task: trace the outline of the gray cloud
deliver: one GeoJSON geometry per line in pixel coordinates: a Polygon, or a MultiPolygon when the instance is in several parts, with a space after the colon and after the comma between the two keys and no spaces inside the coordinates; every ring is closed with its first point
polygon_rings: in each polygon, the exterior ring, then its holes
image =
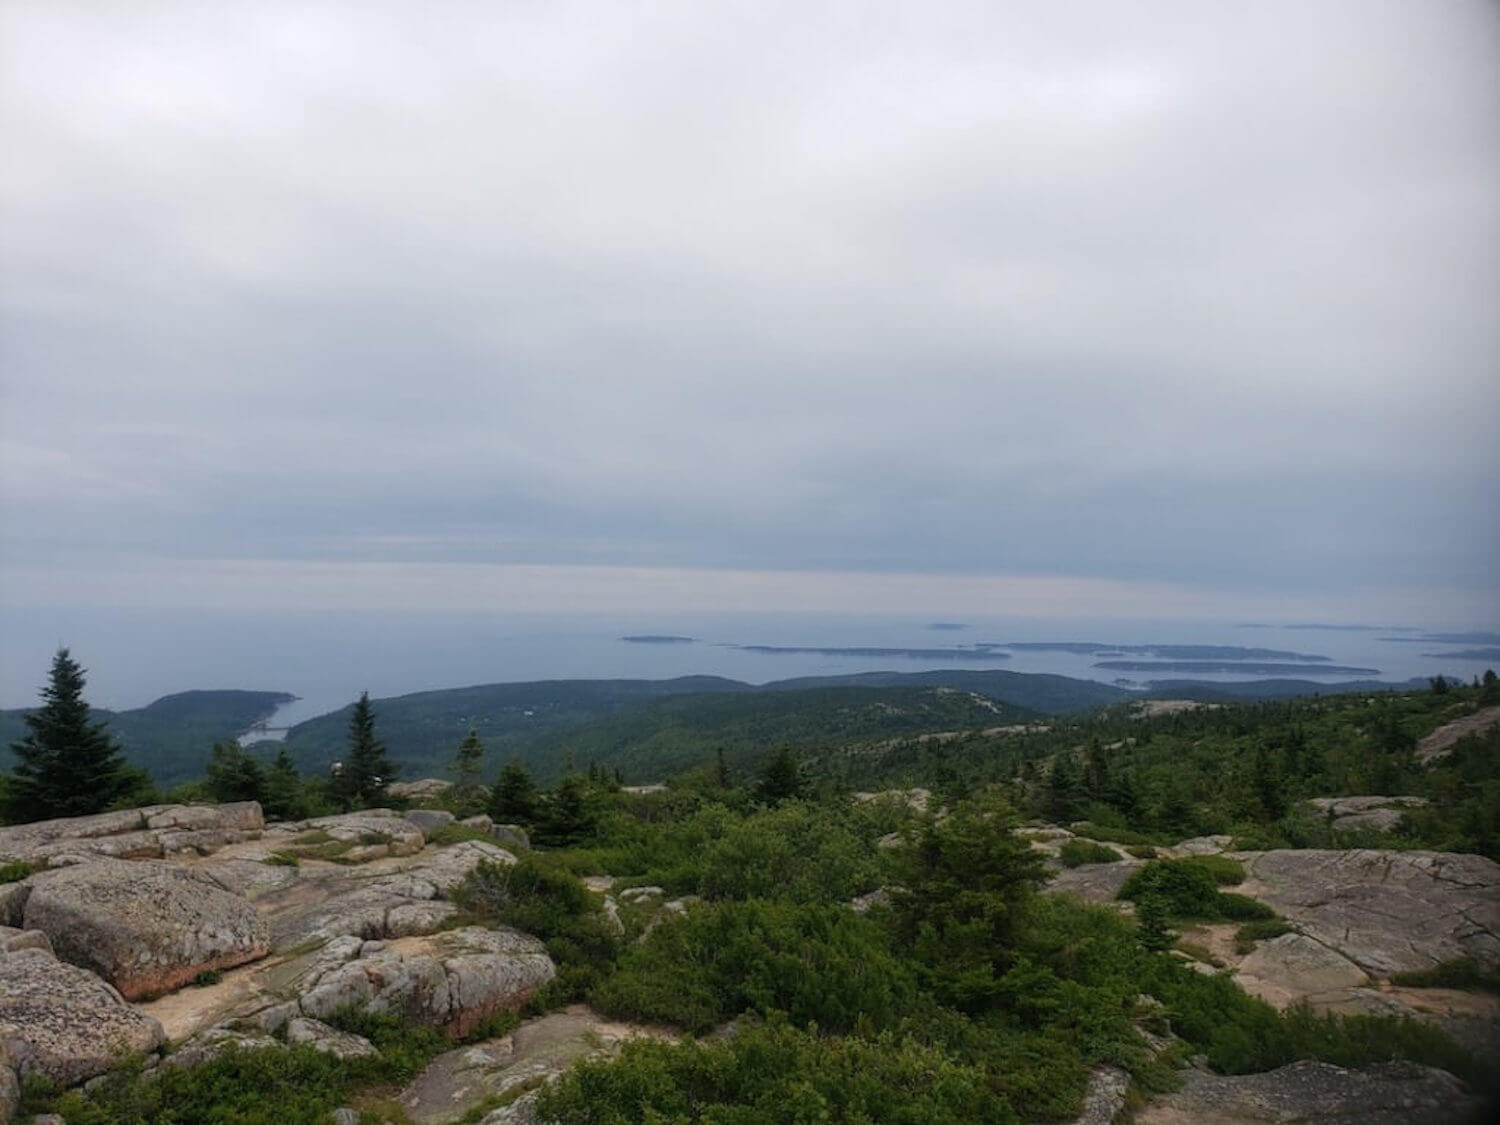
{"type": "Polygon", "coordinates": [[[0,468],[8,525],[0,563],[14,571],[119,559],[368,560],[1087,576],[1241,589],[1460,588],[1478,613],[1496,604],[1495,418],[1500,416],[1500,129],[1500,15],[1487,3],[1324,3],[1088,5],[11,4],[0,15],[0,128],[10,155],[0,185],[0,468]]]}

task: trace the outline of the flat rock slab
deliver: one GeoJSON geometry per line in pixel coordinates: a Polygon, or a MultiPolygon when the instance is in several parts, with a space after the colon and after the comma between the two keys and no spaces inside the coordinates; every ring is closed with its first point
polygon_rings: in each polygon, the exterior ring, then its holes
{"type": "Polygon", "coordinates": [[[270,930],[252,905],[194,869],[152,861],[100,860],[31,877],[23,909],[23,926],[46,933],[59,959],[94,970],[132,1000],[181,988],[203,971],[228,968],[266,956],[270,949],[270,930]]]}
{"type": "Polygon", "coordinates": [[[1357,850],[1287,850],[1241,854],[1248,880],[1236,889],[1272,906],[1295,923],[1309,937],[1343,955],[1368,974],[1382,979],[1398,972],[1425,969],[1445,961],[1468,957],[1492,967],[1500,967],[1500,866],[1482,856],[1421,851],[1357,850]]]}
{"type": "Polygon", "coordinates": [[[1298,1001],[1359,987],[1369,983],[1369,976],[1351,960],[1339,952],[1301,933],[1288,933],[1262,943],[1241,961],[1237,969],[1236,980],[1245,991],[1280,1008],[1284,1008],[1298,1001]]]}
{"type": "Polygon", "coordinates": [[[1134,1116],[1135,1125],[1256,1125],[1267,1122],[1330,1125],[1450,1125],[1479,1120],[1483,1102],[1448,1072],[1409,1063],[1391,1063],[1360,1070],[1347,1069],[1324,1063],[1303,1061],[1261,1074],[1225,1077],[1194,1070],[1184,1072],[1184,1088],[1153,1102],[1134,1116]]]}
{"type": "Polygon", "coordinates": [[[390,809],[373,809],[352,813],[311,819],[304,821],[273,824],[266,829],[265,837],[286,850],[319,858],[335,858],[344,863],[360,863],[387,856],[411,855],[422,850],[426,842],[425,834],[418,825],[390,809]]]}
{"type": "Polygon", "coordinates": [[[152,1052],[165,1040],[160,1023],[132,1008],[115,989],[88,970],[58,961],[42,949],[27,949],[0,956],[0,1040],[11,1063],[21,1074],[36,1073],[61,1084],[74,1084],[115,1067],[122,1052],[152,1052]]]}

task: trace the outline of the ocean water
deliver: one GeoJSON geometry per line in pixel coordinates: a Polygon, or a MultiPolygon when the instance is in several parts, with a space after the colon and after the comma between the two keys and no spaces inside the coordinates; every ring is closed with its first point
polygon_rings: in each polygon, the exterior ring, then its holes
{"type": "Polygon", "coordinates": [[[291,723],[338,708],[367,690],[375,697],[483,683],[564,678],[660,678],[707,673],[755,683],[795,677],[859,672],[971,668],[1053,673],[1105,681],[1171,678],[1234,680],[1265,678],[1264,674],[1140,673],[1095,668],[1096,656],[1059,652],[1013,651],[1008,659],[989,659],[969,647],[988,643],[1077,641],[1124,645],[1169,644],[1232,645],[1274,649],[1328,657],[1330,663],[1379,669],[1377,677],[1328,672],[1311,662],[1296,677],[1324,682],[1363,678],[1398,681],[1441,673],[1468,678],[1499,662],[1428,656],[1484,645],[1413,641],[1425,628],[1448,633],[1454,625],[1405,625],[1404,631],[1265,627],[1152,619],[1093,621],[977,617],[940,623],[909,616],[658,615],[580,616],[449,613],[204,613],[112,610],[68,611],[6,609],[0,612],[0,707],[33,706],[55,648],[66,644],[89,672],[88,699],[98,707],[140,707],[164,694],[201,687],[288,691],[301,698],[278,714],[276,724],[291,723]],[[749,652],[743,646],[968,649],[960,658],[749,652]],[[683,643],[629,643],[620,638],[644,633],[694,638],[683,643]]]}

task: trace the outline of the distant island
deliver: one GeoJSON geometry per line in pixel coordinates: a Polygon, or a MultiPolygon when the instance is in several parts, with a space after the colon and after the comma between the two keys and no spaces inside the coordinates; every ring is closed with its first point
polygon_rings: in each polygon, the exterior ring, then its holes
{"type": "Polygon", "coordinates": [[[1500,661],[1500,646],[1496,646],[1441,652],[1429,652],[1421,654],[1426,658],[1483,661],[1500,661]]]}
{"type": "Polygon", "coordinates": [[[640,635],[628,635],[618,638],[624,642],[638,644],[685,644],[696,643],[696,638],[685,636],[671,635],[644,634],[640,635]]]}
{"type": "Polygon", "coordinates": [[[965,629],[969,626],[963,623],[945,622],[934,622],[927,625],[928,630],[945,631],[960,631],[965,629]]]}
{"type": "Polygon", "coordinates": [[[1235,646],[1192,644],[1136,644],[1132,645],[1066,641],[1062,642],[1009,642],[1002,645],[980,647],[1002,647],[1018,651],[1051,651],[1094,656],[1129,654],[1179,660],[1250,661],[1255,660],[1318,662],[1329,662],[1328,656],[1273,649],[1235,646]]]}
{"type": "Polygon", "coordinates": [[[982,646],[951,648],[857,647],[816,647],[753,645],[735,646],[743,651],[771,654],[801,654],[889,658],[1002,661],[1011,659],[1008,653],[994,651],[993,646],[982,646]]]}
{"type": "Polygon", "coordinates": [[[1484,631],[1474,631],[1470,632],[1442,633],[1424,633],[1408,637],[1382,637],[1382,641],[1397,643],[1432,643],[1453,644],[1500,645],[1500,633],[1484,631]]]}
{"type": "Polygon", "coordinates": [[[1305,674],[1313,670],[1320,674],[1380,675],[1380,669],[1329,664],[1323,664],[1311,670],[1305,664],[1240,661],[1184,660],[1172,661],[1105,660],[1094,662],[1093,668],[1133,672],[1164,672],[1210,674],[1236,673],[1279,676],[1305,674]]]}

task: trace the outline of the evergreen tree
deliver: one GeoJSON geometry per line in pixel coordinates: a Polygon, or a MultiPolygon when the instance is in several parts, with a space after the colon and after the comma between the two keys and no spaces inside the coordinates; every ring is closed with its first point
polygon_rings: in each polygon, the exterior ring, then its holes
{"type": "Polygon", "coordinates": [[[759,799],[774,805],[784,800],[793,799],[803,794],[804,782],[796,760],[788,747],[781,747],[772,756],[761,776],[758,788],[759,799]]]}
{"type": "Polygon", "coordinates": [[[387,755],[384,746],[375,735],[373,709],[369,701],[368,693],[364,692],[356,703],[351,717],[348,736],[348,754],[333,781],[332,789],[336,797],[347,807],[373,807],[386,800],[386,788],[394,778],[397,769],[387,755]]]}
{"type": "Polygon", "coordinates": [[[31,733],[10,747],[18,760],[8,787],[8,818],[16,822],[98,813],[133,791],[139,779],[123,760],[118,743],[105,731],[106,724],[89,722],[89,706],[82,697],[86,674],[64,647],[54,656],[48,686],[42,690],[42,707],[24,716],[31,733]]]}
{"type": "Polygon", "coordinates": [[[718,788],[727,790],[730,786],[730,774],[726,759],[725,751],[723,746],[719,746],[716,751],[716,781],[718,788]]]}
{"type": "Polygon", "coordinates": [[[280,820],[300,819],[308,810],[308,803],[304,796],[302,781],[290,756],[283,745],[278,752],[269,769],[265,771],[262,801],[263,810],[268,818],[280,820]]]}
{"type": "Polygon", "coordinates": [[[1160,894],[1148,894],[1141,897],[1136,904],[1139,940],[1144,948],[1150,951],[1159,952],[1172,949],[1177,936],[1169,928],[1169,905],[1160,894]]]}
{"type": "Polygon", "coordinates": [[[235,741],[229,740],[214,745],[211,749],[207,770],[206,788],[214,799],[221,802],[244,801],[263,801],[265,780],[263,772],[255,758],[235,741]]]}
{"type": "Polygon", "coordinates": [[[511,822],[530,826],[536,821],[539,809],[537,788],[525,766],[518,761],[512,759],[502,770],[492,791],[489,813],[497,822],[511,822]]]}
{"type": "Polygon", "coordinates": [[[455,776],[454,797],[461,802],[467,802],[473,799],[479,789],[484,747],[475,728],[471,726],[467,735],[458,748],[451,768],[455,776]]]}

